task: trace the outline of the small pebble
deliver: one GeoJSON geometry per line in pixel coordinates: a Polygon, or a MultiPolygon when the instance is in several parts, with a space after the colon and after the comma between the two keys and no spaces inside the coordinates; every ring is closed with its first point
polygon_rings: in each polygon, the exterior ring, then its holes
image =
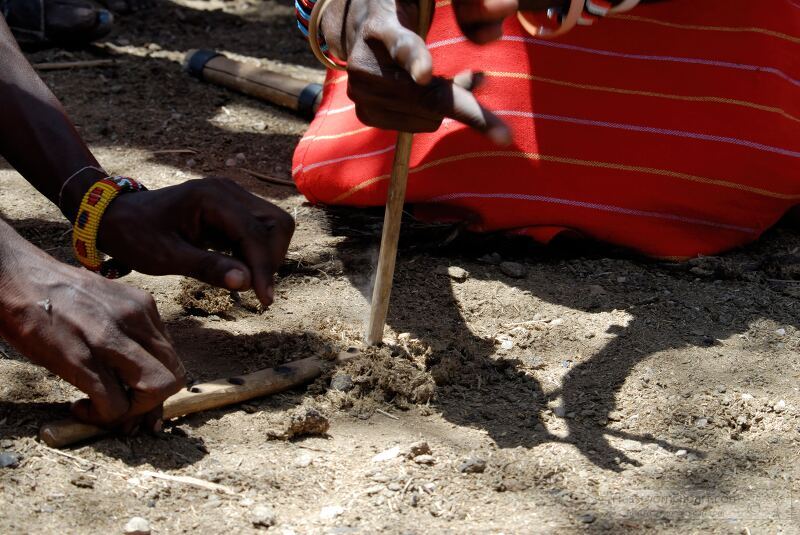
{"type": "Polygon", "coordinates": [[[593,523],[596,519],[596,518],[593,514],[589,513],[585,514],[584,514],[579,517],[580,522],[585,524],[589,524],[593,523]]]}
{"type": "Polygon", "coordinates": [[[562,405],[561,407],[560,405],[553,408],[553,413],[556,417],[560,418],[564,418],[566,415],[566,410],[562,405]]]}
{"type": "Polygon", "coordinates": [[[521,264],[514,262],[501,262],[500,265],[500,271],[504,274],[512,278],[516,278],[521,279],[526,277],[527,271],[525,267],[521,264]]]}
{"type": "Polygon", "coordinates": [[[495,253],[488,254],[483,256],[478,259],[480,262],[492,265],[497,265],[502,262],[502,258],[499,253],[493,252],[495,253]]]}
{"type": "Polygon", "coordinates": [[[782,337],[786,335],[786,329],[782,328],[780,328],[775,331],[775,332],[777,335],[782,337]]]}
{"type": "Polygon", "coordinates": [[[626,451],[633,452],[638,452],[642,451],[642,446],[639,442],[632,440],[624,440],[622,443],[621,448],[626,451]]]}
{"type": "Polygon", "coordinates": [[[225,163],[226,167],[234,167],[237,165],[237,161],[235,159],[231,158],[229,159],[227,159],[225,163]]]}
{"type": "Polygon", "coordinates": [[[773,410],[779,413],[785,411],[786,407],[786,403],[785,400],[780,400],[773,406],[773,410]]]}
{"type": "Polygon", "coordinates": [[[374,495],[380,493],[385,487],[382,485],[374,485],[366,489],[365,493],[368,495],[374,495]]]}
{"type": "Polygon", "coordinates": [[[330,520],[339,516],[345,512],[344,508],[340,506],[326,506],[321,509],[319,517],[323,520],[330,520]]]}
{"type": "Polygon", "coordinates": [[[398,483],[396,482],[391,482],[387,487],[389,491],[396,492],[401,491],[403,487],[398,483]]]}
{"type": "Polygon", "coordinates": [[[552,320],[549,323],[550,326],[558,326],[563,324],[564,323],[564,319],[562,318],[556,318],[552,320]]]}
{"type": "Polygon", "coordinates": [[[373,462],[382,462],[390,460],[395,458],[400,455],[400,446],[395,446],[375,455],[372,459],[373,462]]]}
{"type": "Polygon", "coordinates": [[[708,426],[708,419],[706,418],[699,418],[695,420],[695,426],[699,428],[704,428],[708,426]]]}
{"type": "Polygon", "coordinates": [[[151,533],[151,529],[148,520],[141,517],[132,517],[126,524],[124,527],[124,533],[128,535],[148,535],[151,533]]]}
{"type": "Polygon", "coordinates": [[[2,452],[0,455],[0,468],[15,468],[18,466],[20,459],[20,455],[16,453],[12,452],[2,452]]]}
{"type": "Polygon", "coordinates": [[[487,462],[483,459],[475,457],[472,457],[467,459],[459,465],[458,470],[462,473],[482,473],[486,470],[487,462]]]}
{"type": "Polygon", "coordinates": [[[294,464],[298,467],[304,468],[310,466],[313,462],[313,457],[307,453],[303,453],[295,459],[294,464]]]}
{"type": "Polygon", "coordinates": [[[186,162],[186,166],[189,168],[191,168],[195,167],[197,163],[195,159],[188,159],[186,162]]]}
{"type": "Polygon", "coordinates": [[[725,385],[719,385],[716,387],[716,391],[721,394],[726,393],[727,389],[725,385]]]}
{"type": "Polygon", "coordinates": [[[501,349],[507,351],[513,349],[514,345],[514,341],[509,337],[505,335],[498,335],[495,340],[499,343],[501,349]]]}
{"type": "Polygon", "coordinates": [[[684,449],[680,449],[674,454],[678,457],[682,457],[686,456],[688,452],[684,449]]]}
{"type": "Polygon", "coordinates": [[[427,465],[433,465],[435,462],[434,456],[425,454],[427,455],[420,455],[413,458],[413,461],[418,464],[427,465]]]}
{"type": "Polygon", "coordinates": [[[354,383],[350,374],[338,373],[331,378],[331,388],[338,391],[344,392],[348,392],[354,388],[354,383]]]}
{"type": "Polygon", "coordinates": [[[398,334],[397,338],[399,342],[404,343],[408,343],[411,339],[411,333],[407,332],[402,333],[398,334]]]}
{"type": "Polygon", "coordinates": [[[457,282],[463,282],[467,280],[470,274],[464,269],[460,267],[454,266],[450,266],[447,270],[448,276],[453,280],[457,282]]]}
{"type": "Polygon", "coordinates": [[[266,505],[257,505],[253,510],[250,517],[253,526],[260,528],[268,528],[275,525],[277,520],[274,510],[270,507],[266,505]]]}
{"type": "Polygon", "coordinates": [[[235,159],[238,164],[242,164],[246,162],[246,157],[244,153],[238,153],[237,155],[236,153],[235,159]]]}

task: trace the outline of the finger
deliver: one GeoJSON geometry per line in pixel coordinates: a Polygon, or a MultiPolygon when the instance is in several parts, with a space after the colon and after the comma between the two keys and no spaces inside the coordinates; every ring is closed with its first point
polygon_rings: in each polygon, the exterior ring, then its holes
{"type": "Polygon", "coordinates": [[[160,405],[144,415],[141,422],[141,428],[147,432],[156,433],[160,432],[163,427],[163,405],[160,405]]]}
{"type": "Polygon", "coordinates": [[[382,42],[394,62],[403,68],[412,78],[415,82],[421,85],[427,85],[433,78],[433,62],[432,57],[423,39],[412,31],[402,26],[397,20],[382,26],[371,35],[382,42]]]}
{"type": "Polygon", "coordinates": [[[447,80],[439,79],[438,83],[433,83],[427,95],[423,96],[423,105],[428,108],[438,110],[445,116],[456,120],[479,131],[484,133],[498,145],[505,146],[511,144],[511,132],[507,125],[497,116],[482,106],[471,92],[447,80]]]}
{"type": "Polygon", "coordinates": [[[79,420],[91,424],[105,427],[113,425],[119,421],[128,411],[130,407],[130,401],[127,394],[114,373],[106,368],[95,369],[90,366],[83,366],[81,375],[73,382],[78,388],[88,395],[88,399],[81,399],[72,404],[71,410],[74,417],[79,420]]]}
{"type": "Polygon", "coordinates": [[[156,318],[155,322],[151,319],[151,336],[139,336],[138,339],[143,348],[152,355],[168,369],[182,385],[185,384],[186,376],[186,371],[182,362],[169,339],[159,318],[156,318]]]}
{"type": "Polygon", "coordinates": [[[360,105],[356,107],[356,114],[360,121],[366,125],[385,130],[396,130],[414,133],[435,132],[440,126],[442,121],[441,117],[434,119],[426,117],[421,117],[391,110],[377,105],[374,106],[369,104],[364,106],[360,105]]]}
{"type": "Polygon", "coordinates": [[[245,291],[251,288],[252,274],[246,265],[236,258],[219,253],[198,248],[184,241],[175,251],[176,258],[181,259],[176,263],[178,267],[175,273],[189,276],[211,285],[234,291],[245,291]]]}
{"type": "Polygon", "coordinates": [[[454,76],[453,81],[454,84],[467,90],[467,91],[474,92],[484,84],[485,80],[485,74],[482,72],[476,72],[471,70],[467,70],[459,73],[454,76]]]}
{"type": "Polygon", "coordinates": [[[139,342],[147,351],[161,362],[179,379],[185,379],[186,370],[176,352],[159,314],[156,303],[152,295],[146,292],[141,292],[141,298],[131,298],[134,303],[133,312],[122,325],[122,329],[126,334],[139,342]],[[141,307],[147,313],[143,316],[136,312],[141,307]],[[135,306],[139,300],[143,301],[139,306],[135,306]]]}
{"type": "Polygon", "coordinates": [[[502,24],[504,19],[514,15],[518,7],[518,0],[461,0],[453,2],[454,8],[459,25],[463,33],[474,42],[482,44],[498,39],[502,36],[502,24]]]}
{"type": "Polygon", "coordinates": [[[236,253],[236,258],[224,257],[227,262],[236,261],[241,266],[247,266],[247,271],[242,270],[247,276],[241,286],[252,289],[265,307],[271,304],[274,296],[273,277],[284,258],[294,231],[294,220],[288,213],[252,195],[231,181],[222,179],[206,179],[202,189],[208,193],[199,197],[204,227],[208,230],[224,236],[225,240],[236,253]]]}
{"type": "Polygon", "coordinates": [[[183,378],[179,378],[161,362],[135,341],[130,339],[116,345],[106,356],[108,361],[114,363],[114,369],[122,383],[128,386],[130,405],[128,412],[124,416],[126,421],[137,417],[141,417],[160,406],[167,398],[181,389],[184,385],[183,378]]]}
{"type": "Polygon", "coordinates": [[[501,38],[503,34],[502,21],[497,21],[492,23],[483,23],[471,25],[462,25],[461,29],[465,36],[473,42],[477,44],[486,44],[497,40],[501,38]]]}

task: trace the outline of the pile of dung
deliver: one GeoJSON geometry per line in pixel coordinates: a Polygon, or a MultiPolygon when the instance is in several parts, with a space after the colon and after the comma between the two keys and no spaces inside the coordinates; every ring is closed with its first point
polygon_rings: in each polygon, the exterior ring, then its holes
{"type": "Polygon", "coordinates": [[[431,375],[408,354],[394,346],[375,348],[364,348],[360,355],[347,363],[332,368],[311,387],[311,393],[322,395],[326,400],[339,409],[353,409],[359,414],[371,412],[387,403],[401,409],[406,409],[415,404],[425,404],[433,399],[435,392],[435,384],[431,375]]]}
{"type": "Polygon", "coordinates": [[[185,278],[181,281],[180,292],[177,297],[177,302],[187,314],[201,317],[214,316],[227,317],[239,312],[261,313],[262,309],[260,302],[252,291],[239,293],[211,286],[193,279],[185,278]]]}

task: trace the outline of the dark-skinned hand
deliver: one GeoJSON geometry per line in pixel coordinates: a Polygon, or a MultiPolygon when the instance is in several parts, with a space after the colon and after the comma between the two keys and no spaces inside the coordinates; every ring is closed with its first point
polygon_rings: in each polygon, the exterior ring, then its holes
{"type": "Polygon", "coordinates": [[[131,268],[149,275],[179,274],[189,276],[215,286],[241,291],[253,289],[261,302],[267,307],[274,301],[273,276],[282,263],[294,230],[294,222],[290,215],[278,207],[250,193],[231,181],[219,178],[207,178],[146,192],[125,194],[114,200],[107,210],[101,222],[98,241],[99,249],[131,268]],[[230,252],[226,255],[210,250],[230,252]]]}
{"type": "MultiPolygon", "coordinates": [[[[479,82],[480,76],[462,75],[457,82],[433,75],[433,61],[424,41],[415,33],[419,20],[417,0],[333,0],[322,21],[322,32],[332,52],[348,63],[348,96],[355,102],[357,115],[363,123],[378,128],[411,132],[429,132],[437,130],[444,118],[452,118],[486,134],[498,144],[510,143],[510,130],[500,119],[480,105],[470,90],[479,82]]],[[[460,14],[474,39],[485,39],[494,31],[481,25],[481,20],[491,21],[488,26],[496,24],[511,2],[507,0],[484,0],[480,2],[465,2],[460,14]]]]}
{"type": "Polygon", "coordinates": [[[185,372],[159,317],[154,300],[147,292],[105,279],[94,273],[59,262],[27,242],[2,222],[2,259],[0,273],[0,335],[31,361],[48,369],[84,392],[89,397],[73,404],[73,416],[85,422],[129,432],[142,426],[152,429],[159,425],[162,402],[185,384],[185,372]]]}

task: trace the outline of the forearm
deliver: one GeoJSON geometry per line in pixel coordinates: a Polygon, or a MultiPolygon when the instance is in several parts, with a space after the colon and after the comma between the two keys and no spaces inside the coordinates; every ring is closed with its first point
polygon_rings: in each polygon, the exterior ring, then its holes
{"type": "Polygon", "coordinates": [[[29,295],[31,288],[24,281],[25,277],[41,278],[39,274],[32,272],[38,269],[47,269],[48,264],[56,261],[19,235],[13,228],[0,218],[0,336],[7,339],[12,339],[21,324],[24,324],[24,317],[26,309],[26,300],[31,300],[29,295]]]}
{"type": "MultiPolygon", "coordinates": [[[[43,194],[57,205],[63,182],[77,170],[89,166],[98,167],[97,162],[68,118],[63,108],[49,89],[35,72],[19,49],[3,18],[0,15],[0,100],[3,110],[0,116],[0,154],[43,194]]],[[[87,188],[86,181],[97,180],[98,176],[81,176],[70,182],[70,187],[65,190],[61,209],[71,221],[83,191],[87,188]]]]}

